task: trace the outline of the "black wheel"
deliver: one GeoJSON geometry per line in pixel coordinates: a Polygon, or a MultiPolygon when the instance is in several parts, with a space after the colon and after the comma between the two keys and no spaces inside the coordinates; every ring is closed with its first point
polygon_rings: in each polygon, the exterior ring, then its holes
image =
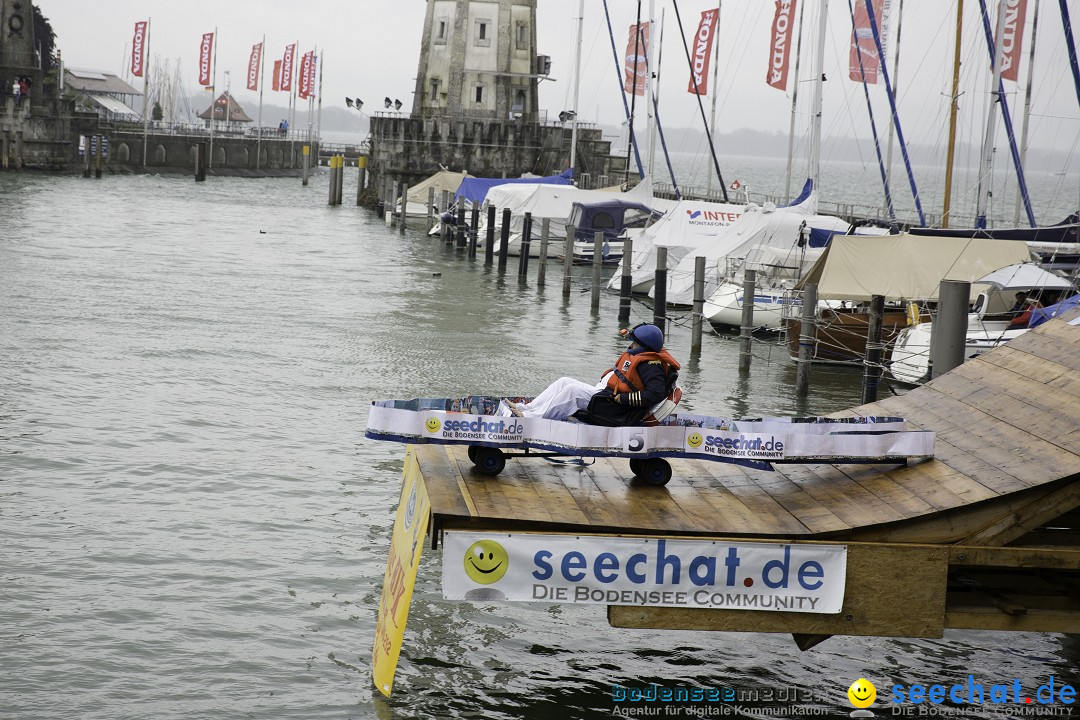
{"type": "Polygon", "coordinates": [[[667,484],[672,475],[672,470],[670,465],[666,460],[659,458],[651,458],[642,462],[642,469],[637,475],[647,484],[653,486],[663,486],[667,484]]]}
{"type": "Polygon", "coordinates": [[[479,446],[473,446],[469,445],[467,450],[468,454],[469,460],[476,464],[477,459],[477,455],[480,448],[479,446]]]}
{"type": "Polygon", "coordinates": [[[499,448],[479,447],[476,450],[476,457],[474,462],[478,471],[482,474],[494,476],[500,474],[505,467],[506,461],[505,455],[499,448]]]}
{"type": "Polygon", "coordinates": [[[636,476],[641,474],[643,469],[643,460],[634,458],[629,460],[629,466],[633,474],[636,476]]]}

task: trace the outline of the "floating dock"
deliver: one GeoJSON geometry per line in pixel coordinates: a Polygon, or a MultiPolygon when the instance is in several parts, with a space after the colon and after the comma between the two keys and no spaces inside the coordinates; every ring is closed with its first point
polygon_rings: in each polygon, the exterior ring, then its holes
{"type": "Polygon", "coordinates": [[[835,416],[902,416],[913,428],[936,431],[935,459],[912,465],[777,465],[774,472],[693,460],[672,460],[673,478],[666,487],[651,487],[634,479],[625,458],[599,458],[589,464],[514,457],[499,477],[476,473],[464,446],[422,445],[413,447],[431,506],[431,545],[437,546],[445,530],[623,535],[755,542],[844,544],[848,552],[846,590],[841,613],[828,615],[781,611],[608,605],[608,621],[616,627],[777,632],[791,633],[804,650],[833,634],[921,637],[940,637],[946,628],[1080,633],[1080,327],[1068,324],[1078,311],[1033,330],[904,395],[853,409],[835,416]]]}

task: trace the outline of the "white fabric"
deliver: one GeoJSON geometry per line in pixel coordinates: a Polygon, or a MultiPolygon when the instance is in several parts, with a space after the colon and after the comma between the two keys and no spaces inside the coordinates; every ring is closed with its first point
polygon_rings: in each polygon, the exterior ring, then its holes
{"type": "Polygon", "coordinates": [[[1020,263],[1001,268],[979,279],[975,282],[992,284],[1003,289],[1022,289],[1035,288],[1058,289],[1070,289],[1074,286],[1070,281],[1047,271],[1032,263],[1020,263]]]}
{"type": "Polygon", "coordinates": [[[594,394],[606,387],[610,372],[593,386],[571,377],[563,377],[556,380],[530,402],[519,406],[522,413],[525,417],[543,418],[557,420],[567,420],[577,411],[587,408],[589,401],[594,394]]]}

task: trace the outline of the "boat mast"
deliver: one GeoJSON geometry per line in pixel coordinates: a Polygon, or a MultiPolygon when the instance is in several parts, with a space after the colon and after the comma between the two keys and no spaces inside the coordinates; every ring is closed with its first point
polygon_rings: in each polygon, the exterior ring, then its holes
{"type": "Polygon", "coordinates": [[[993,69],[991,89],[992,96],[989,101],[978,181],[975,227],[984,229],[987,225],[987,208],[991,194],[991,176],[997,113],[995,111],[1001,97],[999,90],[1002,70],[1002,59],[1001,44],[1003,39],[1007,0],[999,0],[998,9],[998,19],[993,48],[993,69]]]}
{"type": "MultiPolygon", "coordinates": [[[[893,95],[895,96],[898,90],[898,76],[903,10],[903,0],[899,0],[899,5],[897,19],[897,34],[894,55],[894,67],[892,79],[893,83],[893,95]]],[[[895,123],[890,114],[886,155],[886,164],[885,175],[887,183],[891,182],[891,176],[895,123]]],[[[887,62],[885,57],[881,58],[882,63],[887,62]]]]}
{"type": "Polygon", "coordinates": [[[654,99],[655,83],[653,78],[654,58],[654,49],[656,44],[655,19],[655,11],[654,0],[649,0],[648,16],[649,40],[646,49],[646,74],[645,95],[647,107],[646,115],[648,142],[647,146],[648,156],[648,174],[651,179],[654,175],[655,153],[656,140],[654,99]]]}
{"type": "Polygon", "coordinates": [[[575,76],[574,81],[571,129],[570,167],[574,175],[574,184],[577,184],[578,173],[576,167],[576,158],[578,127],[577,115],[579,106],[580,71],[583,25],[584,0],[579,0],[574,67],[575,76]]]}
{"type": "Polygon", "coordinates": [[[819,179],[820,171],[820,155],[822,112],[822,98],[824,71],[824,62],[827,26],[827,12],[828,0],[821,0],[819,14],[818,41],[814,66],[815,72],[812,100],[811,150],[810,159],[809,176],[812,182],[812,192],[820,193],[819,179]]]}
{"type": "MultiPolygon", "coordinates": [[[[631,90],[629,117],[629,138],[627,151],[626,174],[624,181],[625,186],[629,184],[629,156],[632,144],[635,154],[639,152],[634,130],[634,125],[636,105],[638,69],[640,54],[641,28],[640,20],[641,8],[641,1],[637,0],[637,9],[634,30],[635,34],[634,47],[633,82],[631,90]]],[[[639,160],[639,172],[641,172],[641,166],[639,160]]]]}
{"type": "Polygon", "coordinates": [[[947,150],[943,209],[941,224],[942,228],[948,228],[951,208],[951,196],[958,108],[959,79],[962,33],[963,0],[957,0],[957,12],[953,72],[950,107],[949,132],[947,150]]]}
{"type": "MultiPolygon", "coordinates": [[[[1023,167],[1026,155],[1032,88],[1038,14],[1039,10],[1039,0],[1035,0],[1031,29],[1031,35],[1027,81],[1021,133],[1020,150],[1020,163],[1023,167]]],[[[1014,219],[1014,226],[1019,227],[1022,201],[1022,193],[1018,185],[1015,204],[1014,219]]]]}
{"type": "Polygon", "coordinates": [[[791,184],[797,102],[799,83],[799,71],[801,56],[801,48],[803,33],[803,18],[806,2],[800,3],[799,16],[799,32],[797,42],[797,51],[794,70],[789,137],[785,186],[785,202],[791,202],[791,184]]]}
{"type": "MultiPolygon", "coordinates": [[[[716,108],[717,104],[718,88],[719,44],[716,37],[719,31],[720,17],[722,5],[722,0],[718,0],[717,5],[717,11],[716,28],[712,40],[714,47],[712,90],[710,121],[708,132],[715,136],[716,108]]],[[[710,167],[707,177],[707,188],[706,197],[711,198],[712,193],[713,169],[710,167]]]]}

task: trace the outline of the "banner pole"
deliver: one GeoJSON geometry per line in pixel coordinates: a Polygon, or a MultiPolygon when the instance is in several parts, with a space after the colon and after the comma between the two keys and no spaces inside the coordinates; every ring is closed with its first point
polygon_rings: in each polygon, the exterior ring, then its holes
{"type": "Polygon", "coordinates": [[[261,152],[262,118],[264,81],[265,53],[265,32],[260,45],[259,66],[257,70],[258,75],[259,93],[259,105],[257,125],[256,156],[256,169],[260,168],[261,152]]]}

